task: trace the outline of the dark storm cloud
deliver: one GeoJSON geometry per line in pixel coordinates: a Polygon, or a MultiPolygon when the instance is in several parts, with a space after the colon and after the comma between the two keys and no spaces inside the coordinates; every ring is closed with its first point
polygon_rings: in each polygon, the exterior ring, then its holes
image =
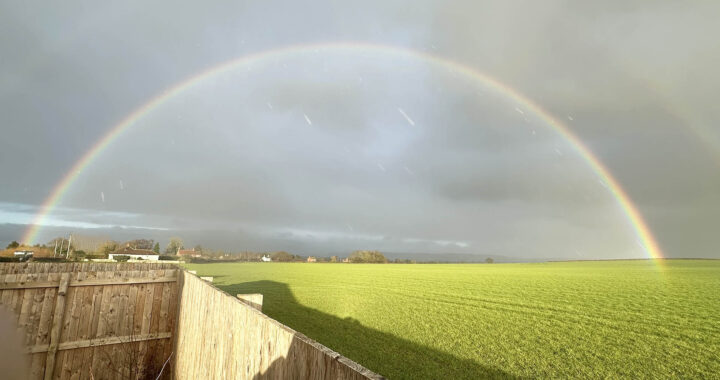
{"type": "MultiPolygon", "coordinates": [[[[112,235],[166,238],[177,233],[196,243],[223,247],[333,252],[369,247],[400,252],[488,252],[541,257],[619,257],[640,255],[626,219],[602,181],[564,139],[524,108],[496,92],[423,63],[396,58],[323,52],[278,60],[229,73],[172,99],[135,124],[81,174],[53,216],[68,227],[81,222],[128,227],[101,230],[112,235]],[[139,230],[130,226],[164,228],[169,230],[139,230]]],[[[613,172],[639,207],[670,256],[717,256],[718,242],[712,229],[719,211],[720,175],[714,162],[717,114],[711,102],[720,80],[712,64],[718,57],[716,2],[634,4],[626,2],[587,4],[559,2],[425,2],[409,4],[380,2],[357,5],[311,2],[285,4],[240,2],[195,5],[130,3],[59,6],[4,2],[0,14],[0,119],[5,143],[0,151],[0,171],[7,180],[0,191],[6,215],[31,214],[71,165],[115,123],[167,87],[217,64],[248,53],[289,45],[323,41],[356,40],[408,47],[464,62],[521,91],[567,123],[613,172]]],[[[3,220],[3,236],[17,234],[18,224],[3,220]]],[[[43,237],[64,233],[62,228],[46,227],[43,237]]]]}
{"type": "MultiPolygon", "coordinates": [[[[536,254],[545,244],[531,247],[531,242],[545,241],[554,229],[579,229],[575,236],[586,236],[614,219],[604,210],[610,203],[607,193],[582,164],[563,140],[554,138],[536,120],[524,120],[512,104],[500,99],[473,104],[484,111],[455,118],[463,109],[449,106],[428,91],[388,91],[386,86],[325,86],[309,79],[339,74],[320,72],[291,87],[265,83],[284,97],[271,107],[255,98],[264,91],[254,89],[245,95],[235,83],[246,83],[243,75],[197,89],[160,108],[115,143],[81,177],[66,202],[77,207],[105,207],[149,214],[174,215],[169,224],[176,230],[241,227],[255,238],[244,238],[242,244],[255,241],[295,243],[297,247],[340,247],[343,243],[406,251],[425,246],[424,251],[477,251],[511,249],[497,241],[498,232],[525,236],[511,243],[526,254],[536,254]],[[430,110],[406,109],[416,123],[411,125],[394,106],[400,102],[421,103],[424,97],[438,100],[430,110]],[[558,192],[559,188],[590,188],[598,202],[588,202],[587,193],[558,192]],[[460,138],[468,128],[491,131],[476,135],[467,131],[467,137],[478,140],[471,146],[460,138]],[[522,119],[522,123],[509,128],[502,124],[511,116],[522,119]],[[345,101],[317,102],[317,99],[337,97],[345,101]],[[214,114],[211,126],[204,122],[204,114],[214,114]],[[396,240],[377,240],[391,231],[396,240]],[[478,183],[495,192],[478,192],[478,183]],[[446,190],[467,192],[461,198],[446,190]],[[369,112],[342,112],[353,107],[369,112]],[[524,174],[532,174],[532,178],[517,182],[524,174]],[[505,194],[498,193],[498,186],[507,186],[505,194]],[[381,105],[373,102],[383,93],[381,105]],[[212,97],[212,104],[200,101],[212,97]],[[533,127],[543,128],[533,135],[533,127]]],[[[205,233],[216,242],[227,234],[205,233]]],[[[448,103],[464,104],[451,98],[448,103]]]]}
{"type": "Polygon", "coordinates": [[[691,6],[670,2],[656,2],[649,8],[646,3],[628,2],[588,4],[557,2],[527,3],[505,2],[490,6],[485,3],[468,3],[463,7],[436,7],[434,42],[447,54],[480,67],[526,93],[559,116],[570,115],[574,121],[567,121],[620,181],[640,208],[668,254],[679,256],[717,256],[718,241],[708,227],[717,223],[720,176],[717,168],[720,131],[715,126],[718,117],[717,108],[708,104],[720,82],[720,76],[709,67],[720,55],[720,45],[714,37],[719,31],[711,17],[719,11],[717,2],[696,2],[691,6]]]}

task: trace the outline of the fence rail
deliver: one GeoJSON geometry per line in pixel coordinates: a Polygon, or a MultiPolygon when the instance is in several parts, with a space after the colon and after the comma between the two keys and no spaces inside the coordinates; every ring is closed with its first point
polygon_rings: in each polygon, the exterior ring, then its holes
{"type": "MultiPolygon", "coordinates": [[[[165,333],[157,333],[134,336],[111,337],[77,341],[71,342],[66,342],[58,344],[57,350],[65,350],[77,348],[92,347],[107,345],[126,343],[133,343],[143,341],[161,339],[167,339],[173,337],[169,331],[165,333]]],[[[27,352],[31,354],[49,351],[49,346],[40,345],[27,348],[27,352]]]]}
{"type": "MultiPolygon", "coordinates": [[[[125,285],[147,283],[177,282],[177,275],[163,277],[153,278],[145,277],[129,278],[107,279],[86,279],[88,280],[79,279],[68,284],[69,287],[88,286],[115,285],[125,285]]],[[[62,283],[62,280],[56,281],[4,282],[0,282],[0,290],[13,289],[21,289],[44,288],[60,287],[62,283]]]]}

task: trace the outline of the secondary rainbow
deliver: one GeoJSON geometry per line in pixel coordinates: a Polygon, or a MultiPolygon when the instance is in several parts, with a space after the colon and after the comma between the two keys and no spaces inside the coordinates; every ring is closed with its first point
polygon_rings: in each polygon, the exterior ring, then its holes
{"type": "Polygon", "coordinates": [[[84,169],[88,167],[99,154],[133,124],[169,99],[189,89],[200,82],[242,66],[257,63],[290,55],[326,50],[385,54],[412,58],[436,65],[471,78],[475,81],[494,89],[535,114],[570,143],[591,168],[607,185],[610,191],[626,215],[645,251],[650,258],[658,259],[663,258],[662,251],[639,211],[611,173],[580,139],[564,124],[537,104],[514,89],[491,77],[468,66],[423,52],[400,47],[374,44],[351,42],[353,43],[326,43],[302,45],[295,45],[255,53],[216,65],[167,89],[128,115],[117,124],[75,163],[53,189],[24,235],[22,241],[28,244],[33,244],[46,219],[84,169]]]}

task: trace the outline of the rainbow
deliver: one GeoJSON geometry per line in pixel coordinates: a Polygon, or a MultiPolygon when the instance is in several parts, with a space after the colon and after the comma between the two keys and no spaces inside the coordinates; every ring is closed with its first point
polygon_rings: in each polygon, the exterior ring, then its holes
{"type": "Polygon", "coordinates": [[[514,89],[495,79],[468,66],[423,52],[400,47],[363,43],[322,43],[318,44],[294,45],[255,53],[216,65],[167,89],[132,112],[119,122],[76,162],[52,190],[24,235],[22,241],[28,244],[33,244],[46,219],[85,168],[89,166],[98,155],[133,124],[173,97],[206,80],[244,65],[259,63],[289,55],[325,50],[375,53],[417,59],[467,77],[480,84],[492,88],[533,113],[570,143],[573,147],[607,186],[627,217],[649,258],[658,259],[663,258],[662,251],[640,213],[627,194],[610,172],[580,139],[564,124],[534,102],[514,89]]]}
{"type": "Polygon", "coordinates": [[[694,112],[686,101],[668,89],[669,85],[660,78],[651,77],[649,72],[641,67],[634,65],[629,61],[618,60],[613,62],[617,67],[624,68],[624,71],[642,84],[654,95],[656,100],[662,104],[665,111],[676,118],[683,123],[682,125],[688,129],[697,142],[715,163],[720,167],[720,135],[714,126],[712,127],[698,116],[698,112],[694,112]]]}

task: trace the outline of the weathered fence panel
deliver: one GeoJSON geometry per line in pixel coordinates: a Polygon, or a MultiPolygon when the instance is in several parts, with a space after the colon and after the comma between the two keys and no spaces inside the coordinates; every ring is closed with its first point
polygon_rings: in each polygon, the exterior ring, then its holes
{"type": "Polygon", "coordinates": [[[31,358],[30,379],[91,379],[97,379],[120,378],[137,378],[140,373],[157,373],[172,351],[172,333],[175,328],[177,306],[178,270],[176,266],[144,264],[77,263],[25,263],[23,264],[0,264],[0,305],[12,311],[17,318],[16,322],[24,335],[27,351],[31,358]]]}
{"type": "Polygon", "coordinates": [[[378,379],[382,377],[295,331],[270,318],[254,308],[221,291],[190,273],[182,272],[178,322],[175,347],[176,356],[174,374],[177,379],[366,379],[378,379]]]}

